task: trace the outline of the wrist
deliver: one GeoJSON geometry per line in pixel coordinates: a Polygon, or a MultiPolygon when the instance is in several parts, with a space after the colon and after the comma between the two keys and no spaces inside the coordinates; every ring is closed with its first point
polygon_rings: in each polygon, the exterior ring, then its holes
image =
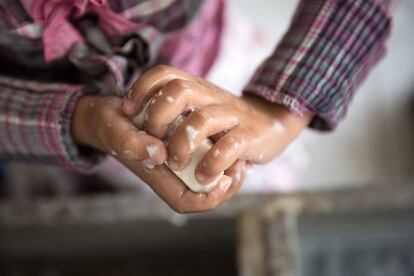
{"type": "Polygon", "coordinates": [[[75,142],[76,143],[83,146],[88,146],[95,147],[92,129],[92,123],[91,121],[93,117],[92,111],[93,113],[95,102],[102,96],[93,96],[89,95],[80,98],[76,106],[73,116],[71,128],[72,135],[75,142]]]}
{"type": "Polygon", "coordinates": [[[242,99],[246,101],[256,109],[264,113],[273,120],[276,120],[283,123],[286,127],[293,128],[300,130],[305,128],[310,122],[315,114],[310,113],[300,114],[296,114],[288,109],[287,107],[281,104],[277,103],[270,102],[263,99],[254,95],[243,95],[242,99]]]}

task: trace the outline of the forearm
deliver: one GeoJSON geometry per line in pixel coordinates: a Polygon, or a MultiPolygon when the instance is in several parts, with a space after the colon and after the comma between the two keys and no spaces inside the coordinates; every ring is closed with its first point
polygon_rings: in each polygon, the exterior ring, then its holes
{"type": "MultiPolygon", "coordinates": [[[[270,118],[273,118],[275,124],[279,124],[280,131],[284,131],[287,133],[282,137],[288,141],[291,141],[302,132],[303,129],[307,127],[313,118],[315,113],[307,112],[300,114],[296,114],[292,112],[284,105],[276,103],[273,103],[255,95],[245,94],[243,98],[258,110],[269,115],[270,118]]],[[[280,139],[280,137],[277,138],[280,139]]]]}
{"type": "MultiPolygon", "coordinates": [[[[92,147],[97,147],[97,142],[95,141],[93,133],[95,130],[90,127],[94,123],[90,121],[93,119],[93,114],[90,113],[94,111],[94,108],[97,101],[101,99],[104,96],[92,95],[87,95],[80,98],[74,110],[73,118],[71,126],[71,130],[74,141],[77,145],[92,147]]],[[[104,151],[100,147],[99,150],[104,151]]]]}

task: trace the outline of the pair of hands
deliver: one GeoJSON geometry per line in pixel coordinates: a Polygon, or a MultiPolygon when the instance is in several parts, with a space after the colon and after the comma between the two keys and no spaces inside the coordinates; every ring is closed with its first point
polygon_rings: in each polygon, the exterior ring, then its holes
{"type": "Polygon", "coordinates": [[[143,74],[135,83],[124,100],[115,97],[99,96],[85,96],[79,101],[73,118],[72,133],[76,142],[80,144],[90,146],[114,156],[152,188],[155,193],[177,212],[184,213],[203,211],[213,209],[234,195],[238,190],[243,182],[246,165],[250,163],[265,163],[281,152],[301,131],[309,123],[311,116],[298,117],[282,106],[270,103],[253,96],[238,98],[205,80],[170,67],[157,66],[143,74]],[[211,138],[215,143],[199,164],[195,172],[198,180],[202,183],[207,183],[216,178],[223,170],[225,175],[220,179],[218,185],[208,193],[194,193],[163,163],[167,161],[170,167],[176,170],[181,170],[189,163],[192,153],[205,138],[211,138]],[[145,132],[137,130],[130,120],[139,113],[147,101],[151,100],[144,125],[145,132]],[[168,149],[162,140],[166,138],[170,126],[180,114],[187,111],[192,111],[169,137],[168,149]],[[194,140],[188,141],[187,127],[194,129],[194,140]],[[148,170],[153,164],[157,166],[148,170]]]}

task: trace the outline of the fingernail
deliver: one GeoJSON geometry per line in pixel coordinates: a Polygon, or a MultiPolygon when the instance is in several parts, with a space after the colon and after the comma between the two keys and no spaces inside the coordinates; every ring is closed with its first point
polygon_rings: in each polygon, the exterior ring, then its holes
{"type": "Polygon", "coordinates": [[[130,88],[127,93],[126,97],[127,99],[131,99],[133,90],[131,89],[133,88],[130,88]]]}
{"type": "Polygon", "coordinates": [[[159,152],[160,148],[158,145],[149,145],[145,147],[146,151],[148,155],[149,159],[153,160],[156,163],[160,163],[160,156],[159,152]]]}
{"type": "Polygon", "coordinates": [[[232,182],[236,184],[237,183],[241,180],[241,172],[239,171],[237,171],[236,175],[232,178],[232,182]]]}
{"type": "Polygon", "coordinates": [[[197,169],[199,170],[196,170],[196,177],[198,181],[203,183],[207,182],[208,178],[208,177],[201,169],[197,169]]]}
{"type": "Polygon", "coordinates": [[[155,164],[151,161],[153,160],[147,159],[145,160],[143,160],[142,163],[145,167],[149,169],[153,169],[155,166],[155,164]]]}
{"type": "Polygon", "coordinates": [[[134,107],[134,103],[130,100],[126,99],[123,102],[123,109],[127,111],[133,111],[134,107]]]}
{"type": "Polygon", "coordinates": [[[129,159],[127,160],[132,160],[138,158],[137,154],[130,150],[124,150],[122,153],[123,157],[129,159]]]}
{"type": "Polygon", "coordinates": [[[176,170],[180,169],[179,168],[178,164],[175,159],[170,158],[168,161],[168,165],[171,169],[176,170]]]}
{"type": "Polygon", "coordinates": [[[230,187],[232,182],[231,179],[227,179],[226,177],[226,180],[225,180],[220,183],[220,187],[225,193],[230,187]]]}

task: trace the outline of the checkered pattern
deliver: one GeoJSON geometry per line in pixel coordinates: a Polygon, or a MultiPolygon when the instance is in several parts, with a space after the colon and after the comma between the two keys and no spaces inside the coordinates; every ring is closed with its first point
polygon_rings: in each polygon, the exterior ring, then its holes
{"type": "MultiPolygon", "coordinates": [[[[84,24],[73,24],[77,17],[62,23],[77,36],[76,43],[63,45],[68,46],[65,59],[46,63],[44,56],[46,49],[44,31],[49,29],[49,19],[42,20],[43,13],[35,14],[51,1],[42,0],[2,0],[0,4],[0,63],[8,65],[0,67],[0,72],[10,77],[0,76],[0,160],[12,161],[17,160],[61,164],[70,169],[86,172],[96,163],[97,155],[82,153],[72,140],[70,132],[71,117],[79,97],[90,90],[122,95],[140,73],[157,63],[167,63],[196,75],[204,75],[213,63],[219,49],[225,4],[225,0],[160,0],[144,1],[118,0],[96,1],[89,0],[75,1],[57,0],[52,3],[78,4],[87,10],[89,3],[106,2],[111,10],[104,12],[117,20],[117,26],[109,24],[108,20],[89,21],[84,24]],[[60,67],[75,69],[81,77],[76,80],[77,74],[70,74],[70,81],[81,85],[61,84],[69,81],[69,75],[55,74],[60,67]],[[131,31],[130,26],[137,26],[136,30],[131,31]],[[122,35],[118,30],[126,30],[122,35]]],[[[296,113],[312,112],[316,115],[310,126],[323,130],[334,128],[343,117],[357,87],[377,61],[384,55],[386,39],[390,33],[392,4],[396,1],[364,0],[302,0],[288,31],[272,55],[264,61],[244,91],[284,105],[296,113]]],[[[59,32],[63,39],[66,32],[59,32]]]]}
{"type": "Polygon", "coordinates": [[[71,118],[78,99],[83,93],[87,92],[85,87],[72,85],[39,83],[4,77],[0,77],[0,108],[1,112],[0,117],[0,160],[36,161],[42,163],[52,163],[65,165],[67,168],[80,171],[88,171],[91,167],[96,156],[89,156],[87,160],[83,160],[70,135],[71,118]]]}
{"type": "Polygon", "coordinates": [[[316,115],[310,126],[321,130],[329,130],[335,128],[340,120],[345,116],[347,109],[356,89],[373,66],[385,54],[385,42],[390,33],[391,25],[391,18],[390,13],[396,1],[344,0],[302,0],[289,29],[274,52],[260,67],[246,88],[244,92],[258,95],[270,101],[285,105],[294,112],[300,114],[310,112],[316,115]]]}

